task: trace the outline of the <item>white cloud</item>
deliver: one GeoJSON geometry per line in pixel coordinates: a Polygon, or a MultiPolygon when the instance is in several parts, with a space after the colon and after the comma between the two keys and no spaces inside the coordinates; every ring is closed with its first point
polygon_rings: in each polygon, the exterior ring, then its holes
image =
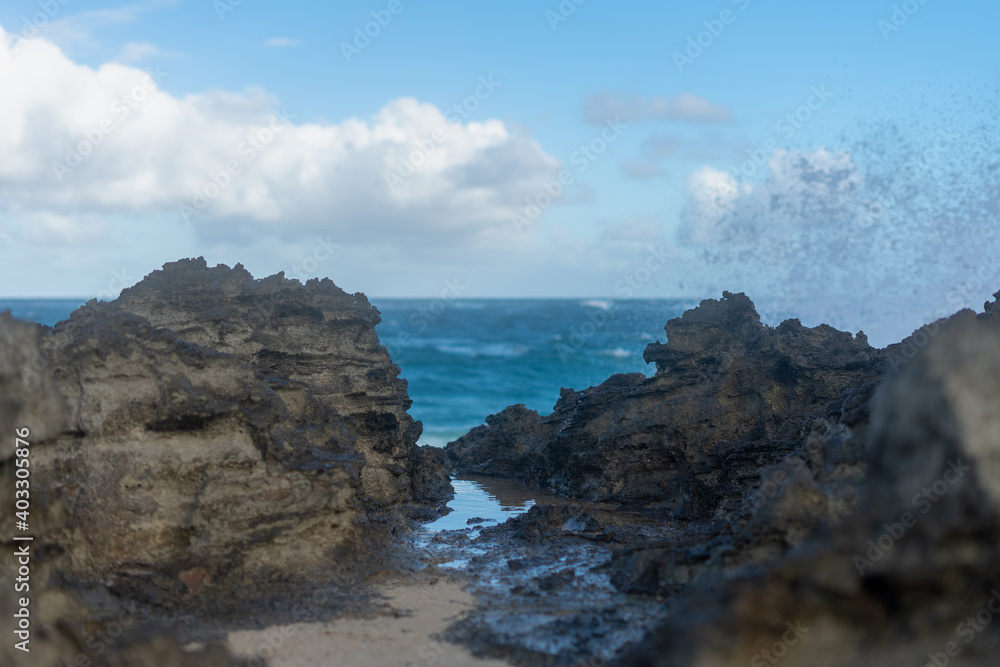
{"type": "Polygon", "coordinates": [[[335,124],[276,120],[277,101],[262,91],[210,92],[178,98],[164,92],[146,70],[108,62],[96,70],[75,64],[58,47],[43,39],[28,40],[13,48],[0,41],[0,155],[0,199],[9,210],[50,214],[68,222],[83,214],[177,214],[182,204],[197,211],[190,219],[200,233],[220,238],[239,228],[291,235],[321,230],[345,242],[391,238],[425,243],[446,244],[514,236],[509,213],[557,174],[561,165],[530,138],[514,132],[500,120],[454,124],[435,106],[404,97],[389,102],[370,119],[351,118],[335,124]],[[390,187],[385,177],[408,163],[420,164],[390,187]],[[222,175],[228,165],[240,173],[222,175]],[[227,184],[218,191],[212,179],[227,184]]]}
{"type": "Polygon", "coordinates": [[[668,120],[707,124],[732,123],[732,112],[723,105],[716,104],[702,97],[686,92],[672,99],[661,96],[654,96],[648,99],[642,96],[625,96],[603,90],[584,99],[583,110],[585,121],[592,124],[604,124],[609,118],[619,118],[624,122],[638,122],[652,120],[668,120]]]}
{"type": "Polygon", "coordinates": [[[279,47],[284,47],[295,46],[299,44],[299,41],[295,39],[280,37],[273,37],[264,41],[263,46],[268,48],[279,47]]]}

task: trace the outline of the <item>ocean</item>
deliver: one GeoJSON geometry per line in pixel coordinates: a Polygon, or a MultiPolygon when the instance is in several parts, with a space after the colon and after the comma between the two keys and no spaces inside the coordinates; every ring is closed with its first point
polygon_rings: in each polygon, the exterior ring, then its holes
{"type": "MultiPolygon", "coordinates": [[[[697,305],[693,300],[508,299],[372,299],[383,316],[377,332],[410,385],[411,414],[425,425],[420,444],[445,445],[509,405],[520,403],[543,414],[550,413],[563,387],[581,389],[599,384],[614,373],[641,372],[649,375],[656,369],[642,360],[642,352],[649,342],[665,340],[663,328],[666,321],[697,305]]],[[[84,303],[84,299],[22,299],[0,301],[0,311],[9,310],[16,317],[52,326],[84,303]]]]}

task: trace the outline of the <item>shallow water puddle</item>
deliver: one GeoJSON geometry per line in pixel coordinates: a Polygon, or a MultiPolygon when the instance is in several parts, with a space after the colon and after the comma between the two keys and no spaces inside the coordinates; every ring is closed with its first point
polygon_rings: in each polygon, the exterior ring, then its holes
{"type": "Polygon", "coordinates": [[[533,506],[540,491],[515,481],[485,477],[462,476],[451,479],[456,496],[446,505],[452,510],[449,514],[425,525],[425,530],[434,533],[444,530],[459,530],[470,528],[476,533],[480,527],[502,523],[511,517],[525,512],[533,506]],[[470,519],[484,519],[480,522],[468,523],[470,519]]]}
{"type": "Polygon", "coordinates": [[[425,548],[446,560],[439,561],[437,566],[454,569],[463,569],[468,566],[471,558],[485,554],[487,549],[469,543],[479,535],[482,528],[500,524],[511,518],[527,511],[538,502],[548,502],[558,499],[539,489],[511,480],[477,476],[463,476],[452,478],[455,497],[446,505],[452,512],[423,526],[423,538],[417,540],[425,548]]]}

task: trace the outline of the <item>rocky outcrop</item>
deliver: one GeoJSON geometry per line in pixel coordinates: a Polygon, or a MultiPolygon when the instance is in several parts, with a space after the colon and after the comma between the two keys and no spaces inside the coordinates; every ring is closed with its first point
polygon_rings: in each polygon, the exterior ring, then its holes
{"type": "Polygon", "coordinates": [[[5,641],[0,644],[0,664],[12,667],[60,667],[64,665],[90,665],[94,667],[137,667],[141,666],[230,667],[237,664],[218,645],[199,651],[186,651],[168,634],[151,632],[129,612],[107,612],[97,600],[110,604],[110,596],[66,577],[77,555],[64,539],[67,533],[80,530],[72,525],[72,508],[58,492],[45,491],[46,472],[40,465],[50,453],[48,449],[63,431],[69,411],[52,375],[52,366],[42,354],[38,326],[15,320],[4,312],[0,316],[0,432],[5,449],[0,456],[0,503],[5,509],[0,517],[0,535],[3,542],[0,558],[0,625],[5,641]],[[19,530],[14,520],[22,520],[6,508],[15,508],[15,491],[28,491],[16,497],[27,502],[27,530],[19,530]],[[27,634],[18,636],[14,630],[25,632],[15,615],[24,616],[20,599],[29,598],[27,634]],[[29,461],[27,485],[17,485],[17,459],[29,461]],[[28,444],[15,448],[15,430],[28,444]],[[15,553],[28,547],[27,565],[15,553]],[[14,535],[33,537],[31,541],[12,542],[14,535]],[[94,642],[95,633],[104,639],[94,642]]]}
{"type": "Polygon", "coordinates": [[[259,585],[325,570],[340,547],[356,548],[359,507],[355,498],[363,459],[354,449],[353,436],[345,420],[300,386],[293,408],[278,392],[285,383],[268,379],[234,357],[178,339],[170,330],[155,328],[137,315],[83,309],[43,338],[43,348],[69,412],[63,431],[37,452],[34,484],[57,495],[72,511],[68,529],[58,543],[73,554],[74,578],[106,582],[129,598],[155,603],[208,593],[213,597],[257,595],[259,585]]]}
{"type": "Polygon", "coordinates": [[[679,520],[722,518],[742,511],[743,498],[759,483],[762,470],[795,452],[814,430],[853,419],[880,376],[884,353],[870,347],[861,332],[856,337],[824,325],[809,329],[792,319],[774,328],[764,325],[746,295],[725,293],[721,301],[709,300],[666,324],[667,344],[649,344],[643,357],[658,367],[655,376],[647,378],[641,374],[615,375],[596,387],[577,392],[565,388],[551,415],[542,416],[519,405],[508,408],[446,448],[458,472],[513,477],[574,498],[644,507],[679,520]]]}
{"type": "Polygon", "coordinates": [[[1000,625],[993,622],[1000,609],[996,562],[1000,562],[1000,365],[1000,328],[995,304],[977,317],[968,310],[938,324],[908,364],[888,379],[875,398],[870,436],[871,462],[864,481],[867,502],[829,537],[821,537],[761,570],[740,572],[710,585],[690,587],[675,601],[668,620],[619,664],[668,666],[772,664],[845,666],[882,665],[949,664],[959,656],[963,665],[995,665],[1000,625]]]}
{"type": "MultiPolygon", "coordinates": [[[[458,626],[469,630],[463,639],[486,655],[520,655],[527,664],[595,664],[677,666],[752,665],[947,665],[960,655],[964,665],[993,665],[1000,640],[1000,589],[996,566],[1000,552],[1000,312],[1000,292],[980,315],[968,310],[926,326],[898,344],[874,351],[863,339],[822,327],[807,330],[792,320],[774,328],[762,327],[743,296],[729,294],[667,323],[667,345],[650,345],[645,358],[658,364],[655,377],[618,376],[583,392],[565,391],[551,416],[540,416],[519,406],[510,407],[448,448],[459,469],[520,478],[579,499],[612,503],[570,502],[566,508],[539,507],[496,528],[485,529],[474,545],[513,538],[518,560],[541,572],[563,564],[549,552],[572,541],[578,550],[608,545],[611,559],[590,570],[631,596],[628,613],[633,626],[653,628],[641,642],[619,641],[605,610],[566,611],[565,628],[592,627],[576,642],[586,650],[546,656],[531,647],[541,640],[518,641],[503,632],[502,602],[490,599],[490,611],[458,626]]],[[[543,611],[524,627],[545,627],[543,611]]]]}
{"type": "Polygon", "coordinates": [[[449,481],[433,465],[434,455],[422,456],[416,444],[423,427],[406,412],[411,405],[406,384],[375,332],[381,317],[363,294],[347,294],[328,279],[310,281],[304,285],[279,274],[257,281],[243,266],[209,268],[203,258],[167,263],[109,304],[89,303],[89,310],[128,312],[142,316],[154,326],[168,328],[182,340],[232,356],[255,369],[268,379],[281,378],[272,388],[293,409],[306,393],[333,412],[349,418],[348,428],[356,434],[355,445],[366,461],[361,473],[363,498],[383,508],[418,499],[435,503],[451,496],[449,481]],[[418,470],[424,460],[432,466],[429,470],[418,470]]]}
{"type": "MultiPolygon", "coordinates": [[[[429,513],[451,494],[444,451],[416,447],[421,425],[408,416],[406,385],[374,332],[380,316],[362,294],[348,295],[327,280],[304,285],[276,276],[257,282],[241,266],[208,268],[202,259],[166,265],[112,303],[91,302],[51,329],[0,316],[0,427],[6,433],[0,453],[4,507],[14,506],[13,427],[30,428],[33,550],[32,617],[36,622],[35,666],[83,655],[94,665],[232,665],[224,651],[188,652],[148,625],[157,618],[237,612],[248,604],[273,615],[319,585],[327,602],[318,615],[365,597],[367,576],[392,562],[391,533],[411,517],[429,513]],[[82,634],[112,624],[124,608],[142,631],[117,639],[97,655],[82,634]]],[[[13,517],[3,514],[3,535],[15,535],[13,517]]],[[[7,619],[13,604],[6,587],[0,604],[7,619]]],[[[4,557],[3,576],[16,571],[15,563],[4,557]]]]}

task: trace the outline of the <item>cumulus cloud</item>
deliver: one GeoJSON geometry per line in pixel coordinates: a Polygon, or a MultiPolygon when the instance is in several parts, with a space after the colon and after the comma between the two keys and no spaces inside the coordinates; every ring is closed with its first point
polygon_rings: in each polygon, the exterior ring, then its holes
{"type": "Polygon", "coordinates": [[[673,99],[662,96],[647,97],[618,95],[605,89],[586,98],[583,103],[583,115],[586,122],[598,125],[603,124],[610,118],[619,118],[624,122],[639,122],[653,120],[669,120],[705,124],[721,124],[733,122],[731,111],[723,105],[716,104],[702,97],[686,92],[673,99]]]}
{"type": "Polygon", "coordinates": [[[222,235],[233,229],[258,229],[277,234],[322,231],[348,243],[390,237],[439,244],[497,237],[511,232],[510,211],[558,173],[561,165],[532,139],[515,132],[499,120],[461,123],[434,106],[409,97],[390,101],[370,119],[351,118],[335,124],[300,121],[264,91],[214,92],[174,97],[158,85],[170,72],[109,63],[94,69],[76,64],[51,42],[38,38],[13,45],[0,33],[0,155],[0,196],[7,209],[48,214],[67,225],[80,214],[175,214],[186,219],[204,234],[222,235]]]}

